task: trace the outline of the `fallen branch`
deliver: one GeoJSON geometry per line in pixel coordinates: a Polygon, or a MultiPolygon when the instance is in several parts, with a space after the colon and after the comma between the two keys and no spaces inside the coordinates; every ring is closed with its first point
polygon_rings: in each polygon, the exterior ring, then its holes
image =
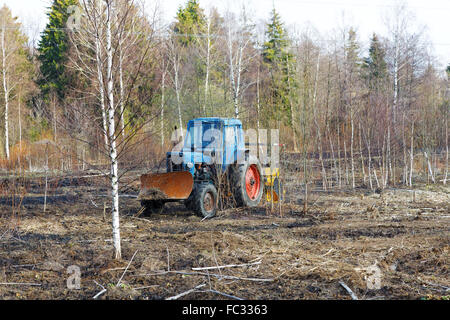
{"type": "Polygon", "coordinates": [[[145,210],[145,207],[141,207],[139,211],[135,214],[136,215],[132,217],[138,219],[142,220],[144,220],[146,219],[138,218],[145,210]]]}
{"type": "Polygon", "coordinates": [[[194,288],[179,294],[178,295],[166,298],[166,300],[175,300],[186,295],[195,291],[200,288],[205,286],[207,284],[202,284],[200,285],[199,285],[194,288]]]}
{"type": "Polygon", "coordinates": [[[149,274],[142,274],[137,276],[155,276],[164,275],[172,273],[174,274],[191,275],[208,276],[212,276],[218,278],[219,280],[223,279],[234,280],[255,281],[253,282],[271,282],[275,280],[272,278],[252,278],[240,277],[210,273],[200,272],[199,272],[177,271],[166,271],[157,273],[149,274]]]}
{"type": "Polygon", "coordinates": [[[11,267],[17,268],[32,267],[34,268],[36,265],[37,264],[23,264],[19,265],[12,265],[11,267]]]}
{"type": "Polygon", "coordinates": [[[350,295],[353,300],[358,300],[358,298],[354,292],[342,281],[339,281],[339,283],[350,295]]]}
{"type": "Polygon", "coordinates": [[[212,213],[204,217],[201,221],[202,222],[207,219],[211,218],[215,215],[212,213]]]}
{"type": "MultiPolygon", "coordinates": [[[[100,174],[92,175],[87,175],[75,177],[72,178],[75,179],[89,178],[98,177],[107,176],[111,173],[104,173],[100,174]]],[[[57,179],[64,178],[65,178],[65,176],[61,177],[52,177],[57,179]]]]}
{"type": "Polygon", "coordinates": [[[96,299],[107,291],[105,287],[98,283],[94,280],[94,283],[101,287],[102,289],[101,291],[96,294],[93,298],[94,299],[96,299]]]}
{"type": "Polygon", "coordinates": [[[138,251],[139,250],[136,250],[128,264],[119,280],[116,285],[116,287],[119,286],[120,283],[122,279],[129,267],[138,251]]]}
{"type": "Polygon", "coordinates": [[[3,237],[3,236],[10,230],[5,231],[0,237],[0,241],[3,237]]]}
{"type": "MultiPolygon", "coordinates": [[[[138,198],[138,196],[137,195],[123,194],[119,194],[119,197],[126,198],[138,198]]],[[[99,197],[110,197],[110,195],[104,194],[99,194],[95,196],[99,197]]]]}
{"type": "Polygon", "coordinates": [[[193,268],[191,269],[197,271],[201,270],[205,270],[218,269],[226,268],[241,267],[255,265],[261,264],[261,261],[256,261],[258,262],[243,264],[234,264],[218,266],[204,267],[193,268]]]}
{"type": "Polygon", "coordinates": [[[226,297],[229,298],[237,300],[244,300],[244,299],[231,295],[215,290],[211,289],[207,290],[205,290],[199,291],[197,292],[209,292],[218,294],[226,297]]]}
{"type": "Polygon", "coordinates": [[[93,205],[97,208],[98,208],[98,205],[94,202],[92,198],[90,200],[93,205]]]}
{"type": "Polygon", "coordinates": [[[419,279],[420,280],[424,283],[429,285],[442,288],[443,290],[447,292],[448,291],[450,291],[450,287],[447,287],[443,285],[433,283],[429,282],[419,279]]]}
{"type": "MultiPolygon", "coordinates": [[[[88,239],[86,240],[76,240],[75,242],[85,243],[89,243],[99,241],[111,242],[114,240],[112,239],[94,239],[90,240],[88,239]]],[[[128,242],[131,240],[129,239],[121,239],[122,242],[128,242]]]]}
{"type": "Polygon", "coordinates": [[[0,285],[18,285],[33,286],[41,286],[41,284],[33,283],[21,283],[9,282],[7,283],[0,283],[0,285]]]}
{"type": "Polygon", "coordinates": [[[151,286],[146,286],[133,288],[133,290],[138,290],[150,288],[159,287],[159,285],[149,285],[151,286]]]}
{"type": "Polygon", "coordinates": [[[331,248],[328,252],[322,255],[321,257],[323,257],[327,255],[333,251],[334,251],[334,248],[331,248]]]}

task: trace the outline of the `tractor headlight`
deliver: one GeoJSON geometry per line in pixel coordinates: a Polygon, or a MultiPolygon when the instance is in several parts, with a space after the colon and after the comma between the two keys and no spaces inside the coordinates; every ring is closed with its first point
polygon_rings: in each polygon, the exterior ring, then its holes
{"type": "Polygon", "coordinates": [[[189,169],[193,168],[194,164],[191,162],[189,162],[186,164],[189,169]]]}

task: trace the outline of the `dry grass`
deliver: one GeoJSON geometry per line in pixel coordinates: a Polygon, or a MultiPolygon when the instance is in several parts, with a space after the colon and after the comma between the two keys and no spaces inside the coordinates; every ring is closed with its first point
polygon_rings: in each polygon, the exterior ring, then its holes
{"type": "MultiPolygon", "coordinates": [[[[247,299],[351,299],[339,281],[345,282],[360,299],[415,299],[426,296],[441,297],[448,296],[449,234],[449,189],[441,187],[430,190],[424,187],[416,192],[415,203],[410,190],[384,190],[381,195],[361,192],[324,194],[316,197],[315,204],[304,214],[301,199],[292,196],[284,208],[283,218],[275,214],[270,215],[264,206],[252,209],[227,209],[214,219],[203,221],[177,204],[168,205],[162,214],[149,217],[134,217],[140,208],[139,203],[133,198],[121,198],[123,253],[123,261],[112,260],[111,230],[109,218],[103,219],[103,207],[106,191],[95,184],[76,185],[65,184],[55,189],[60,196],[50,193],[47,212],[43,214],[38,192],[24,199],[20,223],[14,232],[0,232],[0,282],[37,283],[41,286],[11,285],[0,285],[0,299],[90,299],[102,289],[94,281],[108,289],[100,299],[160,299],[176,295],[206,282],[206,288],[247,299]],[[70,264],[80,266],[82,275],[80,290],[67,290],[67,268],[70,264]],[[366,268],[374,265],[381,269],[381,286],[377,289],[368,289],[366,268]],[[258,261],[262,263],[243,267],[210,270],[210,275],[192,272],[193,267],[215,266],[252,263],[258,261]],[[120,287],[115,286],[136,250],[138,251],[122,280],[120,287]],[[255,281],[255,279],[273,279],[273,281],[255,281]]],[[[182,298],[191,299],[221,299],[225,297],[211,292],[194,292],[182,298]]],[[[5,226],[10,216],[2,215],[0,225],[5,226]]],[[[8,203],[1,202],[0,211],[9,210],[8,203]]]]}

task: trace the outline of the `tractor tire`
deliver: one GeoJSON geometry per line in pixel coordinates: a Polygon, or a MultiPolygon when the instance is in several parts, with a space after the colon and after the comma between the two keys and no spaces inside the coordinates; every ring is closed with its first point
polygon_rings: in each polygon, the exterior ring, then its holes
{"type": "Polygon", "coordinates": [[[157,200],[142,200],[141,203],[141,205],[144,209],[142,213],[143,216],[148,216],[154,213],[161,213],[165,203],[163,201],[157,200]]]}
{"type": "Polygon", "coordinates": [[[260,203],[264,190],[264,180],[260,163],[255,157],[249,157],[245,164],[237,165],[231,173],[231,186],[234,192],[233,192],[237,207],[255,207],[260,203]]]}
{"type": "Polygon", "coordinates": [[[218,196],[216,188],[213,184],[207,183],[209,184],[204,184],[198,185],[195,189],[195,193],[191,205],[194,212],[199,216],[205,218],[210,218],[214,217],[217,211],[217,202],[218,196]]]}
{"type": "Polygon", "coordinates": [[[184,202],[185,207],[189,210],[194,210],[194,200],[196,192],[196,190],[195,185],[190,195],[189,196],[184,202]]]}

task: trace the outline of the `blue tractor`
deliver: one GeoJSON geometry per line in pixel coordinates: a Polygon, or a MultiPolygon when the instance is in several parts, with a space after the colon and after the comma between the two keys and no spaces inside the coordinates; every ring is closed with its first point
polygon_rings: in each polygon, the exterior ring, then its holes
{"type": "Polygon", "coordinates": [[[221,191],[223,196],[232,198],[235,205],[239,207],[245,206],[250,207],[256,206],[260,203],[264,190],[263,170],[257,158],[251,155],[245,143],[241,120],[236,119],[218,118],[199,118],[188,121],[186,136],[182,142],[166,155],[167,173],[155,173],[141,175],[141,187],[139,198],[146,213],[161,210],[166,202],[175,201],[184,201],[186,207],[202,217],[212,217],[216,214],[218,205],[218,192],[221,191]],[[226,184],[228,188],[221,188],[226,184]]]}

